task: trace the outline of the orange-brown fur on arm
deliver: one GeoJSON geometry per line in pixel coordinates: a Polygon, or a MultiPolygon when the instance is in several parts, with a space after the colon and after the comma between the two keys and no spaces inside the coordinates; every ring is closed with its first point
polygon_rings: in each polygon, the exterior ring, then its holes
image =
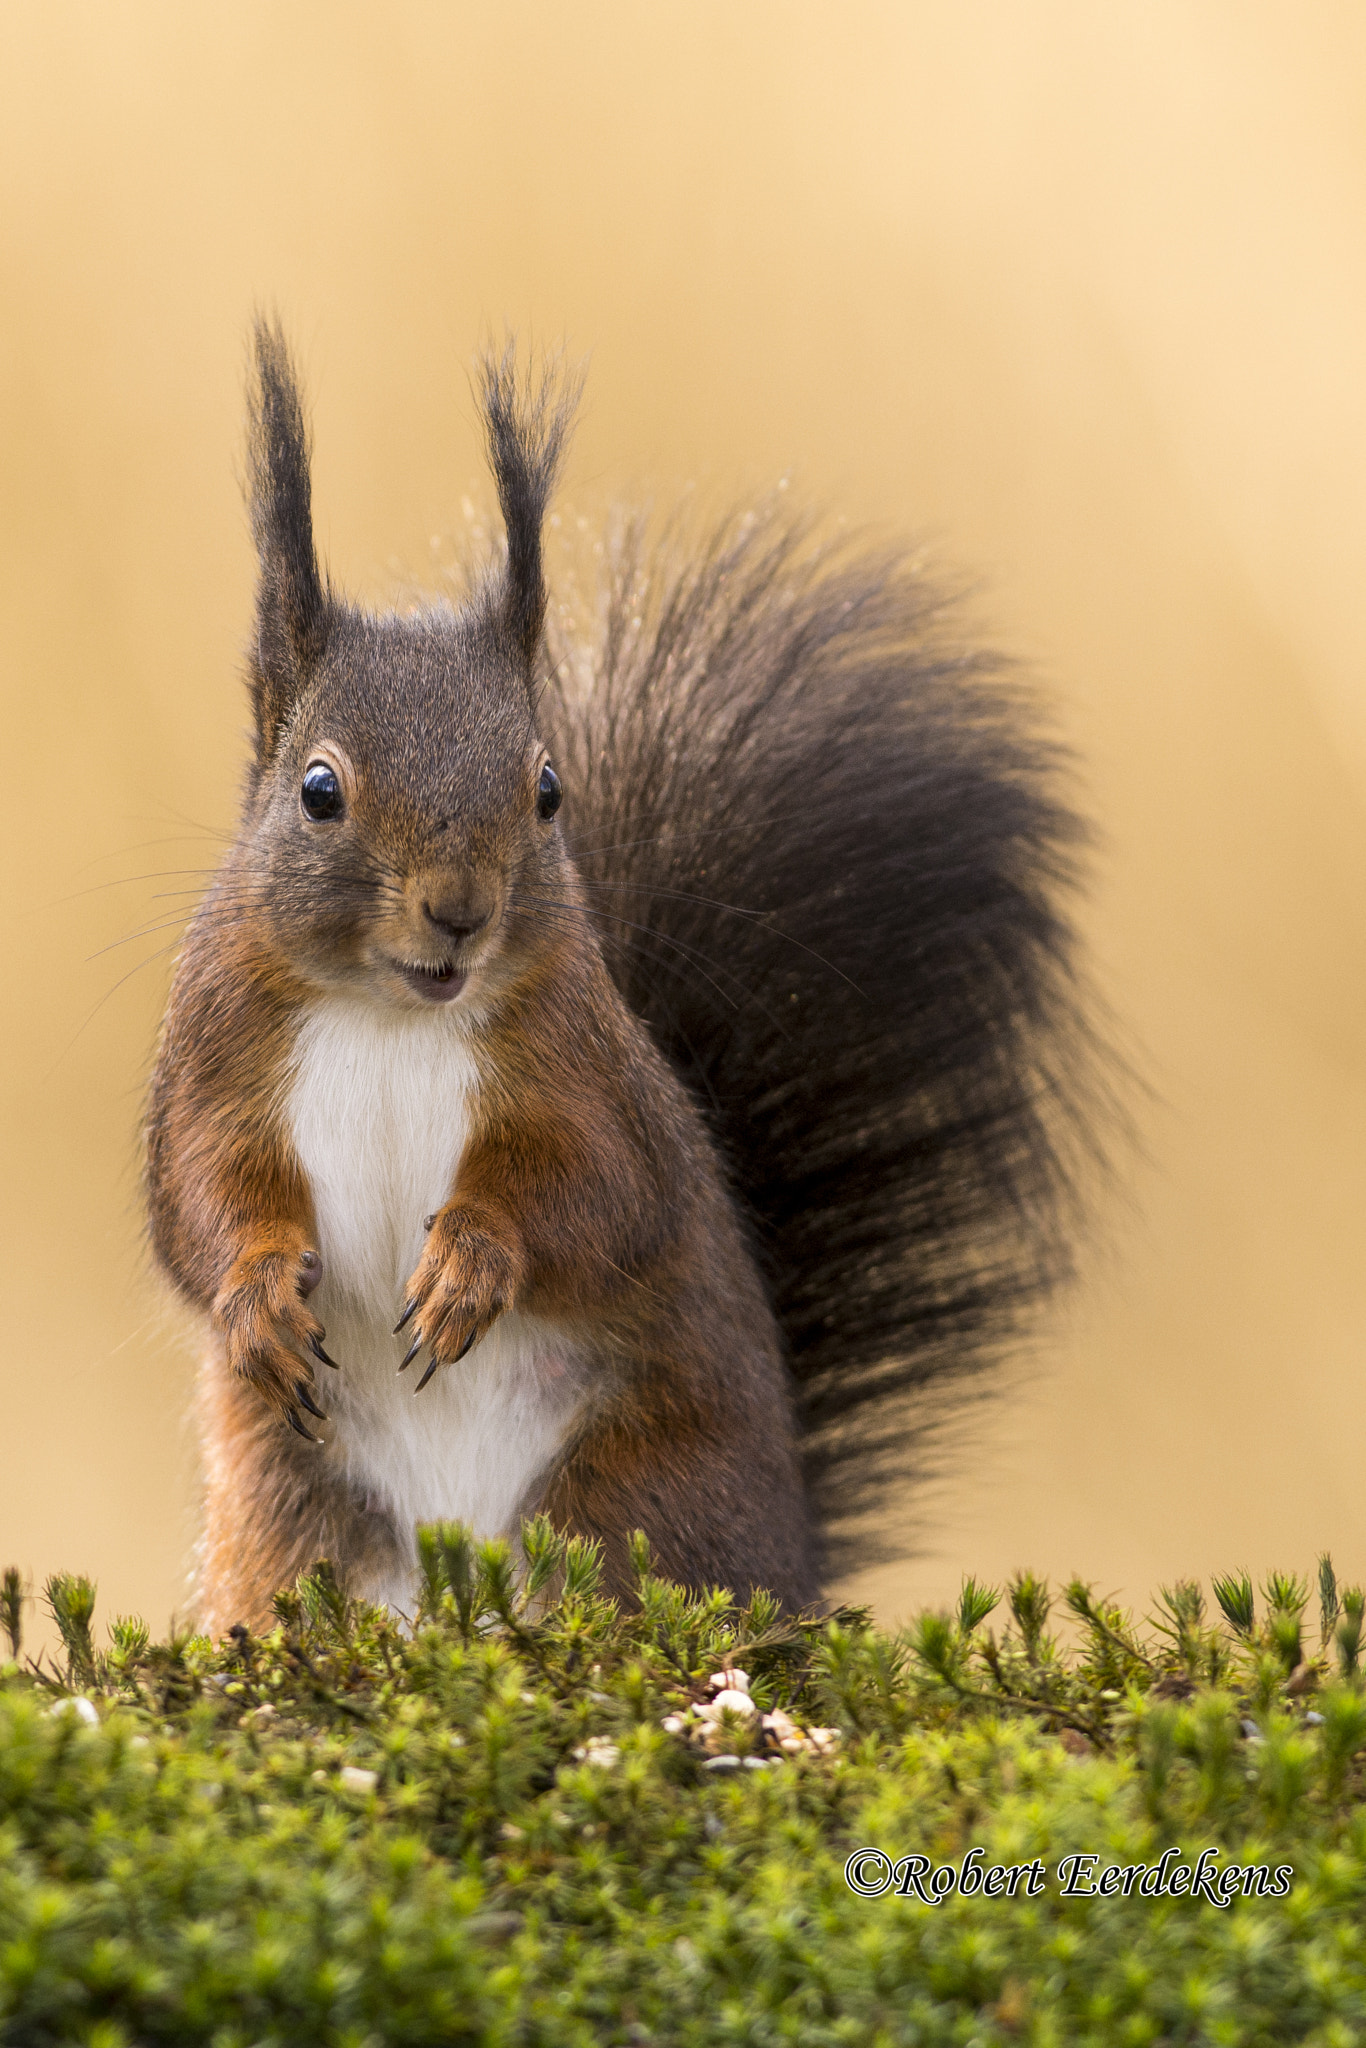
{"type": "Polygon", "coordinates": [[[153,1079],[147,1140],[147,1185],[153,1249],[183,1294],[210,1314],[229,1372],[250,1383],[276,1416],[289,1419],[300,1403],[309,1407],[312,1372],[299,1353],[320,1346],[325,1332],[306,1304],[322,1275],[308,1186],[281,1127],[277,1102],[290,1042],[292,986],[288,977],[258,948],[234,934],[211,945],[209,916],[201,912],[177,984],[153,1079]]]}

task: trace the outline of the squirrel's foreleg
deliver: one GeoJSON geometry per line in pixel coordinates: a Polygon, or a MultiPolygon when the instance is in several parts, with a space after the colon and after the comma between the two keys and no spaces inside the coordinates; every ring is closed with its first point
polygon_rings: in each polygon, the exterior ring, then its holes
{"type": "Polygon", "coordinates": [[[182,965],[153,1080],[148,1130],[146,1186],[153,1247],[162,1265],[185,1297],[210,1317],[221,1371],[249,1387],[274,1428],[313,1437],[299,1411],[322,1417],[326,1404],[316,1401],[311,1360],[334,1364],[324,1348],[325,1330],[307,1303],[324,1275],[312,1201],[305,1175],[281,1120],[277,1100],[298,1019],[247,961],[228,977],[231,962],[222,949],[192,943],[182,965]]]}
{"type": "Polygon", "coordinates": [[[513,1306],[526,1263],[519,1231],[503,1208],[457,1195],[429,1221],[430,1227],[422,1257],[408,1284],[406,1305],[394,1334],[411,1327],[411,1344],[398,1370],[405,1370],[424,1346],[431,1346],[431,1361],[417,1384],[418,1392],[439,1366],[458,1363],[490,1329],[498,1317],[513,1306]]]}
{"type": "Polygon", "coordinates": [[[299,1407],[323,1421],[327,1417],[314,1398],[311,1369],[301,1360],[301,1351],[336,1369],[323,1344],[325,1329],[306,1304],[322,1277],[322,1257],[308,1241],[309,1233],[302,1224],[264,1224],[243,1244],[212,1301],[211,1316],[229,1374],[251,1386],[270,1409],[306,1438],[312,1434],[299,1420],[299,1407]]]}

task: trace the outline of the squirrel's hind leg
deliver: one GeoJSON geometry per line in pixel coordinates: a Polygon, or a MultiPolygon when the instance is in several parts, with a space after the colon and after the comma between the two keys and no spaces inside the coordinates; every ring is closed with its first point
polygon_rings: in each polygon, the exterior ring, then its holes
{"type": "Polygon", "coordinates": [[[627,1394],[594,1420],[550,1483],[541,1505],[558,1528],[602,1542],[606,1592],[629,1601],[634,1598],[628,1535],[639,1528],[650,1541],[654,1571],[700,1592],[725,1585],[743,1602],[758,1588],[774,1593],[790,1613],[808,1609],[821,1597],[813,1530],[780,1389],[766,1414],[705,1415],[686,1403],[657,1405],[627,1394]]]}
{"type": "Polygon", "coordinates": [[[201,1379],[201,1417],[205,1475],[204,1532],[200,1553],[199,1626],[216,1640],[239,1622],[257,1632],[273,1624],[272,1596],[326,1556],[344,1587],[361,1592],[411,1576],[411,1564],[387,1515],[371,1511],[331,1460],[325,1446],[295,1437],[252,1387],[231,1375],[216,1351],[207,1361],[201,1379]]]}

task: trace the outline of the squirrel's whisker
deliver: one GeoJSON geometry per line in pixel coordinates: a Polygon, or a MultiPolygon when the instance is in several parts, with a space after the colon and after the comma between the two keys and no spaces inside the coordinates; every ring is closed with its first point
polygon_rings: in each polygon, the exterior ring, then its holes
{"type": "Polygon", "coordinates": [[[784,1029],[781,1020],[762,1004],[756,992],[722,963],[702,954],[694,947],[670,934],[662,933],[655,927],[639,923],[612,912],[598,909],[590,905],[573,905],[561,902],[552,906],[562,910],[570,910],[623,926],[671,947],[689,961],[730,1007],[739,1008],[737,1001],[728,994],[707,970],[714,967],[718,973],[728,974],[740,987],[743,1001],[755,1004],[780,1033],[784,1029]]]}
{"type": "Polygon", "coordinates": [[[773,912],[752,910],[690,892],[658,887],[648,882],[636,883],[610,883],[579,877],[584,888],[629,892],[647,897],[654,896],[676,901],[691,902],[738,916],[761,926],[775,937],[799,948],[842,979],[859,994],[858,985],[837,966],[816,950],[771,922],[773,912]]]}
{"type": "Polygon", "coordinates": [[[518,900],[617,924],[671,946],[703,970],[714,968],[721,973],[732,973],[724,964],[705,955],[687,942],[661,932],[655,927],[632,920],[621,914],[593,906],[529,895],[524,890],[518,900]]]}
{"type": "Polygon", "coordinates": [[[189,868],[159,871],[133,876],[112,878],[52,900],[59,904],[72,902],[119,887],[131,886],[148,881],[165,879],[172,876],[189,874],[210,876],[216,871],[212,868],[189,868]]]}

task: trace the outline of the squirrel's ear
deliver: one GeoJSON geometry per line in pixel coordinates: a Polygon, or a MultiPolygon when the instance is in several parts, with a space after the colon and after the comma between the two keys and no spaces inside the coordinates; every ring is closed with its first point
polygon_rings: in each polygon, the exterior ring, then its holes
{"type": "Polygon", "coordinates": [[[253,373],[250,380],[249,502],[258,557],[257,628],[251,679],[259,759],[269,760],[294,701],[323,650],[327,623],[327,597],[319,571],[312,532],[309,439],[297,379],[279,323],[258,316],[254,330],[253,373]]]}
{"type": "Polygon", "coordinates": [[[482,395],[490,460],[506,530],[508,550],[502,604],[506,625],[529,667],[534,658],[544,620],[546,593],[542,564],[541,530],[546,508],[581,391],[582,374],[564,374],[558,363],[550,363],[535,386],[529,375],[519,383],[514,346],[510,341],[500,357],[486,356],[481,363],[482,395]]]}

